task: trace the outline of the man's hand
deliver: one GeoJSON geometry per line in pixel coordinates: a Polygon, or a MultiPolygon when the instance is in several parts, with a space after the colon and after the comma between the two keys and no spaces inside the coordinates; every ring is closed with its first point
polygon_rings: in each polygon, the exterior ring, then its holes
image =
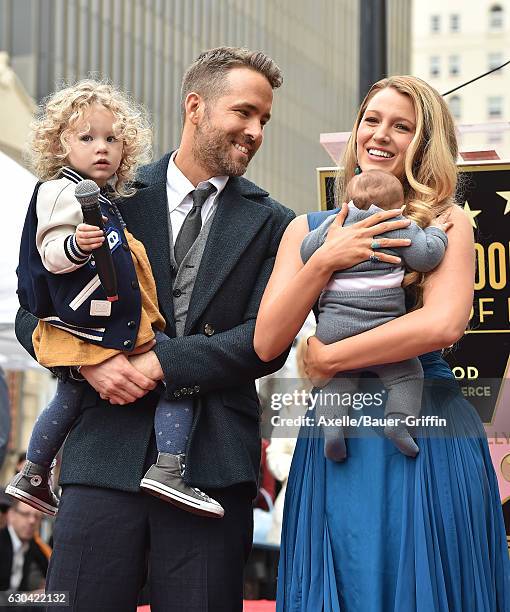
{"type": "Polygon", "coordinates": [[[129,363],[137,369],[137,370],[150,379],[158,381],[164,379],[164,374],[159,361],[156,355],[152,350],[141,354],[131,354],[129,358],[129,363]]]}
{"type": "Polygon", "coordinates": [[[156,387],[158,378],[145,375],[131,364],[125,354],[119,354],[99,364],[92,366],[82,366],[80,372],[89,383],[99,394],[101,398],[109,400],[111,404],[118,404],[122,405],[134,402],[156,387]]]}

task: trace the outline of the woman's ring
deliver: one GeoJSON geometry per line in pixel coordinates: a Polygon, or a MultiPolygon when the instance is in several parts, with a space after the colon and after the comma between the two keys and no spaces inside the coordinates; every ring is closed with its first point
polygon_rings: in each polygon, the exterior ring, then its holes
{"type": "Polygon", "coordinates": [[[370,262],[375,263],[381,262],[378,256],[372,251],[371,250],[371,254],[369,258],[370,262]]]}
{"type": "Polygon", "coordinates": [[[379,249],[381,246],[379,242],[375,240],[371,242],[371,249],[379,249]]]}

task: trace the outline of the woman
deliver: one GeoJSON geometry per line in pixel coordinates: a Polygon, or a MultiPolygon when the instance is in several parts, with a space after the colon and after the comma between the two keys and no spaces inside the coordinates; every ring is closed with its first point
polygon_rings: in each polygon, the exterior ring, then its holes
{"type": "MultiPolygon", "coordinates": [[[[419,455],[414,459],[404,456],[382,435],[349,438],[347,459],[343,464],[325,460],[321,438],[303,435],[298,442],[288,483],[279,574],[278,601],[279,611],[392,612],[497,612],[510,610],[509,562],[501,506],[484,430],[476,412],[462,397],[451,372],[438,351],[458,340],[466,329],[473,297],[474,257],[472,229],[462,210],[453,204],[456,176],[457,147],[452,118],[440,94],[418,78],[403,76],[381,80],[372,87],[362,104],[345,155],[344,185],[353,176],[356,165],[363,171],[378,169],[390,172],[402,180],[406,197],[406,214],[424,227],[431,222],[448,230],[449,245],[442,263],[424,278],[414,275],[408,278],[414,289],[416,308],[399,318],[357,336],[326,346],[312,338],[307,357],[308,374],[315,380],[328,379],[339,372],[407,359],[420,354],[426,378],[435,380],[434,386],[425,391],[422,415],[437,414],[448,422],[441,437],[423,436],[424,430],[418,430],[419,455]]],[[[299,246],[309,230],[307,216],[297,218],[289,226],[283,238],[272,275],[263,298],[255,332],[255,350],[262,359],[270,360],[288,345],[333,272],[351,266],[372,256],[373,237],[396,227],[386,212],[352,226],[341,228],[347,209],[343,204],[323,246],[303,266],[299,246]]],[[[376,241],[382,248],[399,245],[380,238],[376,241]]],[[[376,253],[383,261],[396,261],[383,253],[376,253]]]]}

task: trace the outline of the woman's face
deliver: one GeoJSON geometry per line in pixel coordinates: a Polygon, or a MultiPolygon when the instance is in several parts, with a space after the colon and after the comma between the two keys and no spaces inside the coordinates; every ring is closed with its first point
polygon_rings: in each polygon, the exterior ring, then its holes
{"type": "Polygon", "coordinates": [[[389,172],[401,179],[404,175],[404,162],[407,149],[414,136],[416,127],[416,116],[411,98],[390,87],[388,87],[377,92],[369,102],[358,128],[356,140],[358,165],[365,171],[377,169],[389,172]]]}

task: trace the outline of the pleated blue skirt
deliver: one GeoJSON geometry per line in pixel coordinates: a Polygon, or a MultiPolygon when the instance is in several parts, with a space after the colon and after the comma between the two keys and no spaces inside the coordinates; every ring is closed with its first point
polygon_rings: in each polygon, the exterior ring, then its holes
{"type": "Polygon", "coordinates": [[[421,451],[415,459],[405,457],[377,430],[372,436],[350,437],[347,441],[348,458],[343,464],[324,459],[322,438],[303,431],[295,450],[286,496],[278,581],[277,612],[468,612],[510,612],[510,566],[499,492],[483,426],[473,406],[464,399],[445,362],[435,353],[423,357],[425,376],[440,383],[425,387],[422,414],[444,418],[447,422],[440,435],[430,436],[419,430],[417,440],[421,451]]]}

